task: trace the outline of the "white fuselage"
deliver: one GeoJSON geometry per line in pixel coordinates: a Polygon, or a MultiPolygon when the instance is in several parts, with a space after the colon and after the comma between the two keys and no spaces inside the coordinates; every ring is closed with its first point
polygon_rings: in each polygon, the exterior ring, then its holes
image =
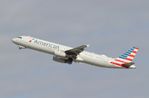
{"type": "MultiPolygon", "coordinates": [[[[20,38],[16,38],[12,39],[13,42],[18,45],[25,48],[29,48],[35,50],[43,52],[50,54],[55,55],[56,52],[63,52],[67,50],[71,49],[73,48],[62,45],[46,41],[35,38],[28,36],[21,36],[20,38]]],[[[76,62],[80,62],[89,64],[101,67],[116,68],[123,68],[119,66],[116,66],[116,65],[109,63],[115,59],[113,58],[111,58],[104,55],[97,55],[97,54],[85,51],[84,51],[80,53],[77,57],[75,61],[76,62]]]]}

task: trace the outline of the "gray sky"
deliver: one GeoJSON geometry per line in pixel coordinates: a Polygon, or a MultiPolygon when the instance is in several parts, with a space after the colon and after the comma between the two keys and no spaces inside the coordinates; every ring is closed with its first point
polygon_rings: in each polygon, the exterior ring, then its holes
{"type": "Polygon", "coordinates": [[[149,85],[148,87],[149,79],[148,53],[149,47],[148,43],[149,41],[149,0],[1,0],[0,3],[0,70],[0,98],[106,98],[110,97],[115,98],[148,98],[149,85]],[[54,42],[60,43],[74,47],[83,44],[90,44],[90,46],[87,50],[101,54],[105,54],[109,56],[116,57],[123,53],[133,46],[138,46],[140,50],[135,60],[137,68],[136,70],[117,70],[101,68],[96,67],[84,64],[71,64],[73,65],[62,64],[52,61],[52,56],[47,54],[40,53],[32,50],[19,50],[11,41],[12,38],[21,35],[28,35],[54,42]]]}

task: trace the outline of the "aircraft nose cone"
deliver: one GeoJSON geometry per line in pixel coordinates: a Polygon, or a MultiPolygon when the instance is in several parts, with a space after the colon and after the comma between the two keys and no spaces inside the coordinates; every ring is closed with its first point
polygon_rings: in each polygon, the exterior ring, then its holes
{"type": "Polygon", "coordinates": [[[14,37],[12,40],[13,43],[16,43],[16,39],[14,37]]]}

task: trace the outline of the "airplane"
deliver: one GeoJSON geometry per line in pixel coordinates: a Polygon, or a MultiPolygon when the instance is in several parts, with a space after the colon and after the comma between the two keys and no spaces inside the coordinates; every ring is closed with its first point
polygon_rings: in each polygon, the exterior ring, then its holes
{"type": "Polygon", "coordinates": [[[19,49],[23,49],[27,48],[42,52],[47,53],[53,55],[53,60],[57,62],[62,63],[72,64],[73,62],[84,63],[100,67],[109,68],[127,69],[135,69],[136,67],[134,62],[133,61],[139,49],[140,48],[134,47],[133,47],[123,54],[118,57],[115,58],[106,56],[107,55],[100,55],[90,52],[85,51],[85,48],[89,47],[89,45],[82,45],[74,48],[51,42],[46,41],[36,38],[29,36],[20,36],[15,38],[14,39],[13,37],[12,42],[19,46],[19,49]]]}

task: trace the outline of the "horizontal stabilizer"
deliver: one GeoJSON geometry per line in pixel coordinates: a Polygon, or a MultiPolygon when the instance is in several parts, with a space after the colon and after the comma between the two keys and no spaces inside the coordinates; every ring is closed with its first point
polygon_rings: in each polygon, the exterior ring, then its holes
{"type": "Polygon", "coordinates": [[[122,66],[126,68],[130,68],[130,66],[136,64],[133,62],[129,62],[131,63],[122,64],[122,66]]]}

